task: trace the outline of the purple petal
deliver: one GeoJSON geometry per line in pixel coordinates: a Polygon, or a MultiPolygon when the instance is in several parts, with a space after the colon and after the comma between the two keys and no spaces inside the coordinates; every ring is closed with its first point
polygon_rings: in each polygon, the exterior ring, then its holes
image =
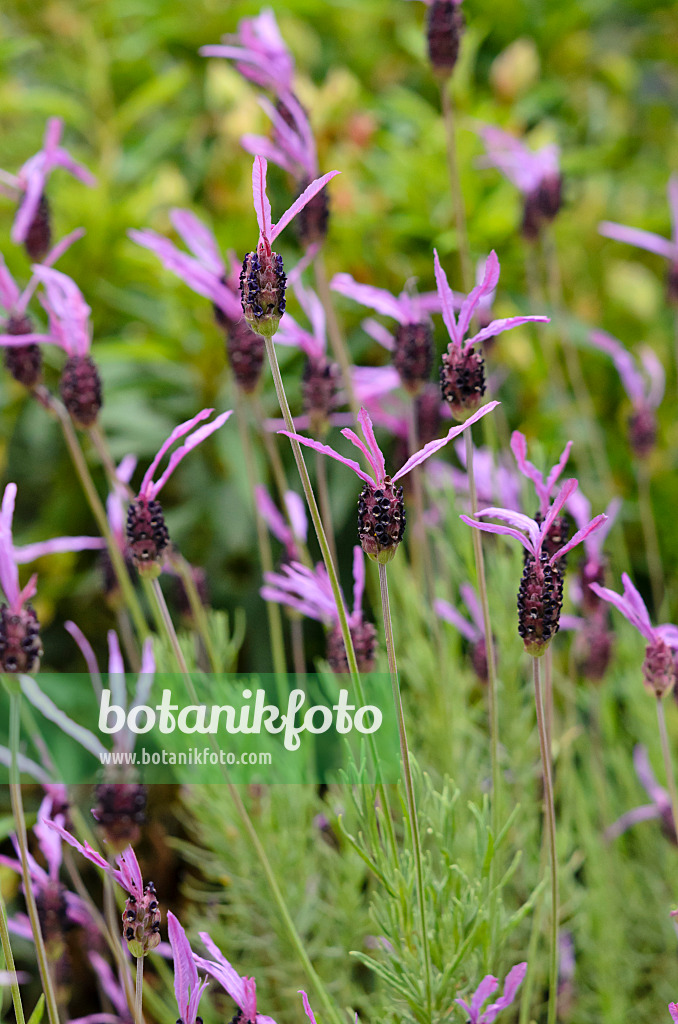
{"type": "Polygon", "coordinates": [[[615,839],[631,827],[638,823],[656,818],[661,816],[661,812],[656,804],[650,804],[637,807],[620,816],[616,821],[605,830],[604,836],[607,841],[615,839]]]}
{"type": "Polygon", "coordinates": [[[392,351],[394,347],[395,341],[391,332],[382,324],[372,318],[366,318],[361,325],[364,331],[381,345],[388,351],[392,351]]]}
{"type": "Polygon", "coordinates": [[[459,611],[446,601],[439,599],[434,599],[434,610],[438,616],[454,626],[465,638],[471,642],[475,642],[478,638],[478,634],[475,626],[466,619],[459,611]]]}
{"type": "Polygon", "coordinates": [[[561,488],[553,503],[549,509],[540,527],[540,540],[538,544],[538,551],[554,521],[571,495],[578,488],[578,480],[571,479],[564,484],[561,488]]]}
{"type": "Polygon", "coordinates": [[[305,1012],[311,1024],[317,1024],[312,1010],[310,1006],[308,998],[306,992],[302,990],[298,990],[299,994],[301,994],[305,1012]]]}
{"type": "Polygon", "coordinates": [[[597,596],[611,604],[643,635],[646,640],[652,642],[654,638],[654,634],[652,628],[647,625],[644,620],[640,620],[634,609],[625,596],[623,597],[610,589],[595,583],[590,583],[589,587],[597,596]]]}
{"type": "Polygon", "coordinates": [[[86,842],[82,844],[69,832],[55,821],[47,821],[46,824],[57,832],[61,837],[65,841],[87,859],[110,875],[113,876],[117,875],[104,857],[95,850],[86,842]]]}
{"type": "Polygon", "coordinates": [[[564,449],[558,462],[552,469],[548,475],[545,484],[546,491],[545,496],[548,499],[554,486],[561,474],[567,463],[573,443],[572,441],[568,441],[564,449]]]}
{"type": "Polygon", "coordinates": [[[460,586],[460,594],[467,608],[478,633],[482,635],[484,631],[484,621],[481,606],[474,588],[470,584],[466,583],[460,586]]]}
{"type": "Polygon", "coordinates": [[[634,767],[639,780],[650,797],[660,810],[670,808],[671,804],[669,795],[665,789],[659,785],[652,771],[647,750],[643,745],[639,744],[634,747],[633,755],[634,767]]]}
{"type": "Polygon", "coordinates": [[[527,323],[535,322],[550,323],[550,318],[546,316],[536,315],[534,316],[521,316],[495,320],[473,337],[466,342],[466,347],[481,342],[506,331],[527,323]]]}
{"type": "Polygon", "coordinates": [[[678,1022],[678,1003],[672,1002],[668,1006],[669,1011],[674,1022],[678,1022]]]}
{"type": "Polygon", "coordinates": [[[331,289],[361,304],[369,307],[380,313],[391,317],[402,323],[403,319],[403,313],[399,300],[386,290],[369,285],[357,283],[349,273],[337,273],[330,282],[331,289]]]}
{"type": "Polygon", "coordinates": [[[106,548],[106,541],[97,537],[60,537],[47,541],[15,547],[13,552],[17,565],[29,563],[48,554],[77,552],[88,550],[101,550],[106,548]]]}
{"type": "Polygon", "coordinates": [[[357,419],[362,431],[371,454],[376,473],[376,479],[380,482],[384,480],[386,475],[384,456],[377,442],[370,416],[365,408],[362,406],[358,413],[357,419]]]}
{"type": "Polygon", "coordinates": [[[606,237],[632,245],[654,253],[670,260],[676,260],[678,256],[678,245],[652,232],[605,221],[599,224],[599,233],[606,237]]]}
{"type": "Polygon", "coordinates": [[[177,208],[173,208],[170,212],[170,219],[177,232],[182,238],[187,246],[201,262],[217,276],[222,276],[226,273],[222,257],[213,234],[209,230],[191,211],[177,208]]]}
{"type": "Polygon", "coordinates": [[[319,442],[301,435],[284,430],[279,430],[278,433],[288,437],[320,453],[328,456],[342,463],[352,469],[360,478],[369,483],[374,483],[373,478],[362,470],[358,463],[342,456],[331,448],[319,442]]]}
{"type": "Polygon", "coordinates": [[[353,549],[353,578],[354,582],[353,593],[353,615],[359,617],[361,613],[362,604],[365,582],[365,572],[364,555],[361,547],[357,544],[353,549]]]}
{"type": "Polygon", "coordinates": [[[0,301],[4,309],[8,311],[12,310],[16,305],[20,296],[20,291],[6,265],[4,258],[0,252],[0,301]]]}
{"type": "Polygon", "coordinates": [[[672,227],[672,237],[676,250],[678,256],[678,175],[672,174],[669,180],[667,191],[672,227]]]}
{"type": "Polygon", "coordinates": [[[644,622],[647,628],[651,631],[651,620],[645,604],[639,592],[629,577],[627,573],[622,573],[622,581],[624,589],[624,597],[633,609],[635,614],[640,621],[644,622]]]}
{"type": "Polygon", "coordinates": [[[304,542],[306,541],[308,530],[308,522],[305,501],[295,492],[290,490],[286,492],[284,497],[286,509],[291,527],[296,538],[304,542]]]}
{"type": "Polygon", "coordinates": [[[0,515],[0,584],[10,607],[16,610],[20,605],[20,595],[18,571],[14,558],[12,535],[12,524],[17,488],[16,483],[8,483],[5,489],[3,497],[0,515]]]}
{"type": "Polygon", "coordinates": [[[202,410],[195,416],[174,428],[155,456],[142,480],[139,493],[143,495],[148,492],[152,484],[153,474],[167,450],[178,440],[190,432],[197,424],[210,416],[215,410],[211,408],[207,408],[202,410]]]}
{"type": "Polygon", "coordinates": [[[199,979],[191,948],[183,928],[170,909],[167,913],[168,935],[172,948],[174,968],[174,986],[177,1003],[184,1024],[191,1024],[191,1020],[188,1010],[190,993],[198,987],[199,979]]]}
{"type": "Polygon", "coordinates": [[[507,975],[502,996],[494,1003],[487,1007],[481,1018],[483,1024],[492,1024],[499,1012],[511,1004],[514,1000],[518,989],[523,981],[527,968],[527,963],[523,962],[513,968],[507,975]]]}
{"type": "Polygon", "coordinates": [[[150,491],[151,497],[155,498],[166,483],[176,468],[186,455],[210,436],[226,422],[232,414],[232,410],[228,410],[216,417],[211,423],[205,424],[196,430],[187,438],[186,442],[175,451],[171,455],[166,469],[158,481],[154,483],[150,491]]]}
{"type": "Polygon", "coordinates": [[[571,539],[554,554],[550,560],[552,565],[558,560],[600,528],[607,520],[606,514],[600,514],[584,527],[576,532],[571,539]]]}
{"type": "MultiPolygon", "coordinates": [[[[492,250],[487,259],[483,279],[480,284],[474,287],[462,304],[458,315],[457,328],[460,341],[465,337],[475,310],[482,297],[488,295],[495,290],[499,279],[500,266],[496,253],[492,250]]],[[[494,323],[501,323],[500,320],[494,323]]],[[[491,326],[485,330],[490,330],[491,326]]]]}
{"type": "Polygon", "coordinates": [[[458,329],[454,311],[455,307],[455,296],[450,287],[445,273],[441,266],[437,252],[434,248],[434,269],[438,292],[440,298],[443,320],[453,343],[460,346],[463,336],[458,329]]]}
{"type": "Polygon", "coordinates": [[[483,406],[463,423],[451,428],[447,435],[443,438],[430,442],[419,451],[410,457],[402,468],[392,478],[394,482],[405,475],[440,449],[495,408],[500,402],[494,401],[483,406]]]}
{"type": "Polygon", "coordinates": [[[660,404],[664,395],[665,387],[665,371],[660,361],[652,349],[647,346],[643,346],[639,351],[640,360],[650,382],[650,387],[646,399],[647,403],[652,409],[656,409],[660,404]]]}
{"type": "Polygon", "coordinates": [[[140,900],[143,894],[143,881],[139,864],[135,852],[129,844],[123,851],[116,856],[116,863],[119,869],[114,875],[119,884],[138,900],[140,900]]]}
{"type": "Polygon", "coordinates": [[[95,187],[97,183],[95,176],[83,165],[76,161],[64,148],[60,147],[55,150],[50,160],[50,169],[55,166],[60,166],[67,170],[76,178],[89,187],[95,187]]]}
{"type": "Polygon", "coordinates": [[[630,399],[635,403],[641,403],[644,399],[644,383],[642,377],[638,371],[632,356],[616,338],[601,330],[595,330],[590,333],[590,340],[594,346],[612,356],[616,368],[622,383],[630,399]]]}
{"type": "MultiPolygon", "coordinates": [[[[508,526],[493,524],[477,521],[465,515],[460,515],[460,519],[468,525],[481,531],[496,534],[510,536],[520,541],[529,553],[534,555],[534,545],[519,531],[508,526]]],[[[476,514],[491,514],[497,516],[497,513],[506,510],[492,509],[476,514]]]]}
{"type": "Polygon", "coordinates": [[[244,979],[241,978],[216,946],[208,933],[200,932],[200,937],[211,955],[215,957],[215,961],[208,960],[193,954],[196,965],[213,976],[222,986],[240,1008],[244,1005],[246,998],[244,979]]]}
{"type": "Polygon", "coordinates": [[[498,981],[493,975],[487,975],[480,983],[472,997],[471,1004],[471,1012],[474,1019],[479,1013],[482,1006],[489,997],[498,988],[498,981]]]}
{"type": "Polygon", "coordinates": [[[260,238],[272,242],[273,238],[272,232],[271,207],[266,192],[267,161],[259,156],[255,156],[252,175],[253,200],[260,233],[260,238]]]}
{"type": "Polygon", "coordinates": [[[250,155],[262,157],[275,164],[294,176],[299,172],[295,162],[278,146],[266,137],[247,133],[240,138],[240,144],[250,155]]]}
{"type": "Polygon", "coordinates": [[[278,236],[291,221],[311,200],[330,180],[340,173],[338,170],[333,170],[312,182],[301,194],[273,227],[271,231],[271,243],[278,236]]]}
{"type": "Polygon", "coordinates": [[[89,327],[90,308],[85,301],[81,291],[71,279],[61,272],[35,263],[32,268],[34,274],[43,284],[47,293],[47,309],[58,321],[62,345],[69,354],[83,356],[88,354],[91,342],[89,327]]]}
{"type": "Polygon", "coordinates": [[[273,502],[266,488],[262,485],[255,486],[255,499],[260,512],[270,531],[280,542],[286,545],[289,544],[291,532],[283,517],[273,502]]]}

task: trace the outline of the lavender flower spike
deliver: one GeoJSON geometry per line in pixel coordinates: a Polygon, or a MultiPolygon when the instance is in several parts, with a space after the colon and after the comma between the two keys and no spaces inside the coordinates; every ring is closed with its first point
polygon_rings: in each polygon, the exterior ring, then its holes
{"type": "Polygon", "coordinates": [[[678,627],[671,624],[665,624],[653,627],[644,601],[628,575],[622,573],[623,595],[594,583],[590,583],[590,588],[597,596],[613,605],[641,634],[647,642],[643,671],[643,681],[648,691],[659,699],[672,689],[676,681],[676,666],[674,653],[678,648],[678,627]]]}
{"type": "Polygon", "coordinates": [[[130,503],[127,514],[126,535],[135,564],[140,573],[150,578],[156,578],[160,572],[163,553],[169,542],[169,537],[161,505],[157,500],[157,496],[183,458],[225,423],[233,412],[226,411],[215,418],[212,422],[194,430],[198,423],[209,417],[214,409],[204,409],[195,416],[176,427],[160,448],[143,477],[138,496],[130,503]],[[174,443],[187,435],[186,441],[170,455],[167,466],[156,482],[153,477],[162,459],[174,443]]]}
{"type": "Polygon", "coordinates": [[[440,263],[437,253],[434,249],[434,260],[435,274],[444,322],[451,340],[443,357],[440,373],[442,396],[450,405],[455,419],[462,420],[477,408],[485,392],[484,362],[481,354],[473,350],[473,346],[505,331],[529,322],[549,322],[549,318],[544,316],[523,316],[494,320],[467,341],[466,335],[476,311],[483,300],[495,290],[499,277],[500,265],[494,249],[487,258],[483,280],[464,298],[457,317],[455,317],[455,297],[440,263]]]}
{"type": "Polygon", "coordinates": [[[178,920],[172,912],[168,910],[167,917],[169,938],[172,949],[174,968],[174,985],[176,998],[179,1011],[179,1024],[195,1024],[200,1019],[197,1015],[200,1000],[209,983],[205,980],[200,981],[194,960],[194,956],[184,930],[178,920]]]}
{"type": "Polygon", "coordinates": [[[657,427],[655,411],[663,399],[665,384],[665,375],[662,365],[652,349],[646,346],[640,349],[640,361],[644,374],[639,369],[630,352],[615,338],[606,332],[597,329],[589,335],[592,345],[611,356],[626,392],[634,408],[628,420],[629,440],[634,453],[640,459],[647,457],[654,447],[656,441],[657,427]]]}
{"type": "Polygon", "coordinates": [[[63,121],[59,118],[50,118],[47,123],[42,149],[28,160],[21,168],[16,176],[0,171],[0,180],[5,186],[0,188],[21,199],[10,237],[15,244],[24,244],[30,259],[41,260],[50,249],[51,233],[49,208],[44,192],[47,179],[54,168],[60,165],[85,184],[93,188],[97,181],[88,170],[72,158],[66,150],[59,145],[63,129],[63,121]]]}
{"type": "Polygon", "coordinates": [[[483,126],[478,131],[486,147],[487,157],[485,163],[498,169],[518,188],[524,197],[524,208],[522,230],[523,236],[530,241],[536,241],[544,224],[554,219],[562,205],[562,177],[559,165],[559,149],[557,145],[550,144],[536,151],[530,150],[516,137],[493,126],[483,126]]]}
{"type": "Polygon", "coordinates": [[[394,484],[417,466],[443,447],[467,428],[494,409],[499,402],[491,402],[479,409],[465,423],[451,429],[445,437],[428,443],[419,451],[413,454],[393,477],[386,474],[384,457],[377,443],[372,422],[366,410],[362,408],[357,417],[365,439],[365,443],[349,428],[342,429],[342,433],[364,456],[371,470],[371,475],[363,471],[358,463],[341,455],[328,446],[314,440],[283,430],[279,432],[299,442],[348,466],[365,482],[358,505],[358,534],[363,551],[374,560],[386,565],[393,557],[404,534],[405,516],[402,487],[395,488],[394,484]]]}
{"type": "Polygon", "coordinates": [[[260,234],[256,252],[250,252],[245,257],[240,278],[241,299],[245,319],[256,332],[270,338],[276,333],[285,308],[285,279],[282,256],[272,251],[271,244],[292,220],[320,191],[339,171],[332,171],[315,180],[309,185],[274,225],[271,219],[271,207],[266,192],[267,160],[257,155],[254,160],[252,178],[254,203],[260,234]]]}
{"type": "Polygon", "coordinates": [[[502,996],[483,1010],[483,1006],[498,987],[498,981],[492,974],[483,978],[471,999],[470,1006],[463,998],[454,1001],[463,1008],[467,1015],[468,1024],[493,1024],[499,1012],[512,1004],[527,971],[527,962],[522,962],[511,969],[506,977],[502,996]]]}
{"type": "Polygon", "coordinates": [[[418,295],[405,290],[397,297],[382,289],[356,282],[349,274],[343,273],[334,276],[329,285],[332,289],[395,319],[399,325],[389,347],[391,348],[393,364],[405,389],[416,396],[430,378],[434,354],[433,332],[428,313],[441,311],[441,300],[437,292],[418,295]]]}
{"type": "Polygon", "coordinates": [[[678,303],[678,175],[674,174],[670,177],[667,189],[672,228],[671,238],[667,239],[655,233],[606,221],[600,223],[598,230],[603,236],[638,247],[661,256],[669,261],[667,280],[667,292],[670,303],[678,303]]]}
{"type": "Polygon", "coordinates": [[[527,555],[518,595],[519,631],[527,652],[535,658],[543,655],[552,638],[558,630],[562,601],[563,579],[557,563],[569,551],[602,526],[606,519],[604,513],[596,517],[552,554],[545,550],[545,545],[554,522],[578,485],[577,480],[569,480],[563,486],[540,524],[520,512],[494,507],[479,511],[476,516],[498,518],[507,524],[497,525],[478,521],[465,515],[459,517],[469,525],[481,531],[509,536],[519,540],[526,550],[527,555]]]}
{"type": "Polygon", "coordinates": [[[256,990],[255,978],[241,977],[226,959],[208,934],[201,931],[200,937],[209,952],[214,959],[210,960],[200,957],[194,953],[193,958],[197,966],[211,975],[218,981],[240,1009],[243,1020],[249,1024],[275,1024],[273,1018],[257,1013],[256,990]]]}

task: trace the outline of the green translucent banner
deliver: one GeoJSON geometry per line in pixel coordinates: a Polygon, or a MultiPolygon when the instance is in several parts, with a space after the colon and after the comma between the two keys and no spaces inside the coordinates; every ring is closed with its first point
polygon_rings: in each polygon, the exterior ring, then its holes
{"type": "MultiPolygon", "coordinates": [[[[196,672],[186,676],[157,672],[154,677],[103,676],[101,693],[84,674],[44,674],[18,677],[22,688],[22,730],[19,762],[23,778],[77,784],[128,782],[157,783],[313,784],[335,782],[343,771],[362,782],[396,783],[400,771],[397,727],[388,674],[374,673],[361,678],[364,700],[358,700],[349,675],[277,676],[245,673],[212,675],[196,672]]],[[[2,755],[0,781],[8,780],[8,694],[2,693],[0,712],[2,755]]]]}

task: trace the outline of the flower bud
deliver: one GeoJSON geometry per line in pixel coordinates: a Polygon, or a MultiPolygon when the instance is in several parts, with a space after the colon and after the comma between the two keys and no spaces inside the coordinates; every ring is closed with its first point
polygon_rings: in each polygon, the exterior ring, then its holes
{"type": "Polygon", "coordinates": [[[160,931],[160,911],[154,884],[150,882],[145,886],[142,900],[138,900],[132,895],[128,896],[122,917],[124,938],[133,957],[139,958],[144,956],[159,945],[161,940],[160,931]]]}
{"type": "Polygon", "coordinates": [[[325,433],[328,427],[330,414],[334,406],[339,378],[339,367],[322,356],[318,358],[309,356],[306,361],[302,379],[303,408],[310,418],[310,427],[312,435],[321,435],[325,433]]]}
{"type": "Polygon", "coordinates": [[[393,364],[399,375],[403,386],[411,395],[417,395],[430,379],[434,356],[433,332],[429,322],[400,324],[396,331],[392,359],[393,364]]]}
{"type": "Polygon", "coordinates": [[[562,207],[562,202],[563,180],[562,175],[556,172],[543,177],[537,190],[537,200],[540,212],[545,220],[550,221],[554,219],[562,207]]]}
{"type": "Polygon", "coordinates": [[[261,335],[252,330],[243,319],[236,321],[227,321],[226,332],[226,350],[231,370],[237,386],[247,394],[253,393],[261,377],[265,354],[265,347],[261,335]]]}
{"type": "Polygon", "coordinates": [[[657,423],[655,413],[649,406],[643,406],[636,409],[628,419],[629,441],[634,454],[637,458],[642,459],[650,455],[656,443],[657,433],[657,423]]]}
{"type": "Polygon", "coordinates": [[[169,542],[169,535],[165,522],[161,505],[158,501],[140,496],[130,503],[127,514],[126,535],[135,565],[140,574],[147,578],[156,578],[160,573],[163,552],[169,542]]]}
{"type": "Polygon", "coordinates": [[[429,58],[434,72],[441,78],[448,78],[454,69],[458,57],[460,41],[464,26],[464,19],[458,0],[433,0],[428,9],[427,38],[429,58]]]}
{"type": "Polygon", "coordinates": [[[463,421],[479,408],[486,389],[483,356],[472,348],[462,349],[451,343],[443,355],[440,375],[442,398],[450,404],[453,416],[459,421],[463,421]]]}
{"type": "Polygon", "coordinates": [[[107,843],[114,852],[121,852],[129,845],[133,845],[139,840],[141,827],[146,823],[146,811],[148,795],[147,787],[139,783],[104,783],[96,786],[95,791],[96,805],[92,810],[93,816],[101,828],[107,843]]]}
{"type": "Polygon", "coordinates": [[[663,638],[659,637],[647,646],[645,658],[643,665],[643,682],[649,692],[658,698],[661,698],[672,689],[676,681],[676,666],[674,653],[663,638]]]}
{"type": "MultiPolygon", "coordinates": [[[[362,673],[368,673],[374,671],[376,656],[376,630],[374,625],[369,622],[362,621],[350,627],[350,632],[353,643],[358,669],[362,673]]],[[[347,673],[349,669],[340,625],[336,625],[327,637],[326,657],[332,671],[336,673],[347,673]]]]}
{"type": "Polygon", "coordinates": [[[373,483],[365,482],[358,504],[358,534],[362,550],[372,559],[382,564],[387,564],[395,555],[398,546],[403,538],[406,522],[402,486],[394,486],[388,477],[383,485],[377,489],[373,483]]]}
{"type": "Polygon", "coordinates": [[[256,252],[250,252],[245,256],[240,277],[240,287],[243,312],[246,320],[253,330],[265,337],[272,337],[276,332],[285,309],[285,299],[286,277],[284,273],[282,256],[274,252],[266,250],[266,246],[261,242],[256,252]]]}
{"type": "Polygon", "coordinates": [[[39,634],[40,626],[35,612],[30,605],[26,605],[17,613],[12,612],[4,603],[0,609],[0,670],[10,673],[29,673],[37,671],[43,650],[39,634]]]}
{"type": "Polygon", "coordinates": [[[50,879],[37,889],[35,896],[37,911],[48,960],[53,963],[59,960],[65,951],[65,934],[70,925],[64,887],[56,880],[50,879]]]}
{"type": "Polygon", "coordinates": [[[563,581],[557,567],[551,566],[547,553],[542,551],[539,560],[529,557],[526,561],[519,589],[517,602],[519,622],[518,631],[523,640],[526,652],[534,657],[543,656],[550,641],[559,629],[559,620],[562,607],[563,581]]]}
{"type": "Polygon", "coordinates": [[[88,428],[95,423],[102,404],[102,386],[97,368],[90,356],[71,356],[65,364],[60,383],[60,391],[62,399],[74,423],[79,427],[88,428]]]}
{"type": "MultiPolygon", "coordinates": [[[[32,343],[19,347],[8,346],[4,348],[4,361],[6,369],[18,382],[30,389],[34,388],[40,381],[42,376],[42,356],[40,348],[37,344],[32,343]]],[[[26,314],[9,316],[4,328],[5,333],[15,336],[33,333],[33,326],[30,319],[26,314]]]]}
{"type": "Polygon", "coordinates": [[[35,262],[41,262],[48,253],[51,247],[52,236],[50,207],[46,196],[42,194],[32,221],[28,228],[24,242],[24,247],[30,259],[35,262]]]}

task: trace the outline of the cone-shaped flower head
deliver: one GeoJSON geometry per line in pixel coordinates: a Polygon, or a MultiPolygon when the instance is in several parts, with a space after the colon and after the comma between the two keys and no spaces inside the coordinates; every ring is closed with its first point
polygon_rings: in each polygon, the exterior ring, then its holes
{"type": "Polygon", "coordinates": [[[670,177],[668,185],[668,198],[671,220],[671,238],[667,239],[655,233],[606,221],[599,224],[599,232],[606,237],[638,247],[661,256],[669,261],[667,280],[667,294],[670,302],[674,304],[678,303],[678,175],[674,174],[670,177]]]}
{"type": "Polygon", "coordinates": [[[502,996],[496,1001],[483,1009],[484,1005],[490,997],[497,990],[499,983],[497,979],[490,975],[483,978],[471,999],[470,1004],[461,998],[454,1001],[463,1008],[468,1016],[468,1024],[493,1024],[499,1012],[512,1004],[527,971],[527,963],[523,962],[513,967],[506,977],[502,996]]]}
{"type": "Polygon", "coordinates": [[[144,886],[140,867],[135,853],[131,845],[116,855],[115,860],[117,867],[113,867],[108,860],[95,850],[86,842],[82,844],[56,820],[46,822],[47,826],[55,831],[71,846],[87,859],[103,870],[126,891],[127,897],[122,918],[123,924],[123,935],[133,956],[138,957],[144,956],[160,944],[160,912],[154,886],[150,881],[144,886]]]}
{"type": "Polygon", "coordinates": [[[179,1013],[178,1024],[196,1024],[200,1019],[197,1014],[201,996],[209,984],[206,979],[200,980],[191,948],[183,928],[173,913],[168,911],[167,916],[169,940],[172,948],[174,971],[174,985],[179,1013]]]}
{"type": "Polygon", "coordinates": [[[562,579],[557,562],[591,533],[601,527],[606,520],[605,514],[597,516],[551,555],[544,548],[554,522],[578,485],[577,480],[569,480],[563,486],[540,524],[520,512],[499,508],[488,508],[478,512],[476,516],[503,519],[502,525],[480,522],[462,514],[460,518],[469,525],[481,531],[509,536],[518,539],[528,553],[518,594],[519,633],[529,654],[536,657],[543,655],[552,638],[558,630],[562,603],[562,579]]]}
{"type": "MultiPolygon", "coordinates": [[[[26,343],[26,335],[33,334],[33,325],[30,317],[25,311],[39,281],[34,273],[23,291],[19,290],[0,253],[0,303],[7,316],[2,328],[5,333],[0,333],[0,343],[4,348],[4,360],[6,368],[17,381],[32,390],[41,380],[42,358],[39,346],[34,342],[26,343]]],[[[54,264],[72,243],[84,235],[84,230],[78,229],[61,240],[46,257],[42,265],[48,267],[54,264]]]]}
{"type": "Polygon", "coordinates": [[[655,447],[657,432],[657,423],[655,411],[661,402],[664,394],[665,384],[665,375],[664,370],[658,358],[651,348],[645,346],[640,349],[640,363],[643,373],[639,368],[636,361],[629,351],[616,338],[603,331],[597,330],[590,333],[590,341],[595,347],[611,356],[620,377],[621,382],[633,406],[633,410],[628,421],[629,441],[634,454],[640,459],[647,457],[655,447]]]}
{"type": "Polygon", "coordinates": [[[226,267],[213,234],[192,212],[175,208],[170,211],[170,218],[175,229],[193,255],[180,250],[168,238],[149,230],[127,232],[132,240],[155,253],[166,268],[183,280],[192,290],[212,301],[216,321],[226,334],[226,347],[230,365],[237,385],[248,394],[254,390],[260,378],[264,357],[264,341],[243,322],[239,288],[239,267],[235,267],[234,254],[229,254],[230,270],[226,267]]]}
{"type": "Polygon", "coordinates": [[[439,261],[438,254],[434,249],[434,266],[443,319],[451,340],[443,357],[440,373],[442,396],[449,404],[455,418],[461,420],[478,408],[486,389],[483,356],[472,347],[505,331],[529,322],[549,322],[549,318],[544,316],[523,316],[494,320],[469,339],[465,338],[476,311],[482,301],[496,289],[501,266],[494,251],[488,256],[482,281],[464,298],[457,317],[455,317],[455,297],[439,261]]]}
{"type": "Polygon", "coordinates": [[[163,553],[169,541],[169,537],[161,505],[157,500],[157,496],[183,458],[226,422],[233,412],[227,411],[216,417],[213,421],[194,430],[197,424],[209,417],[214,409],[204,409],[194,417],[175,428],[156,454],[144,476],[137,497],[129,506],[127,516],[126,535],[135,564],[140,573],[150,578],[156,577],[160,574],[163,553]],[[164,456],[175,442],[189,435],[182,445],[170,455],[167,466],[157,481],[152,479],[164,456]]]}
{"type": "Polygon", "coordinates": [[[12,228],[11,239],[16,244],[23,244],[30,258],[39,261],[49,252],[51,241],[50,210],[45,194],[45,188],[48,177],[56,167],[62,167],[91,188],[97,181],[90,172],[71,157],[67,151],[59,145],[63,129],[63,121],[58,118],[50,118],[47,123],[42,149],[28,160],[21,168],[16,176],[0,171],[0,189],[19,199],[19,208],[12,228]]]}
{"type": "Polygon", "coordinates": [[[210,954],[214,959],[210,960],[193,954],[194,961],[199,968],[214,977],[230,996],[239,1008],[241,1012],[243,1024],[276,1024],[272,1017],[257,1013],[256,983],[254,978],[241,977],[226,959],[208,934],[201,931],[200,937],[210,954]]]}
{"type": "Polygon", "coordinates": [[[364,481],[358,507],[358,534],[363,551],[376,561],[385,564],[393,558],[404,534],[405,516],[402,487],[395,487],[396,483],[414,468],[438,451],[464,430],[496,407],[497,402],[491,402],[481,408],[462,425],[451,428],[445,437],[428,443],[419,451],[413,454],[393,477],[386,474],[384,457],[377,443],[372,422],[366,410],[362,408],[357,416],[364,438],[364,442],[349,428],[342,429],[342,434],[363,454],[371,472],[367,473],[353,460],[346,458],[322,443],[284,430],[279,432],[299,442],[348,466],[364,481]]]}
{"type": "Polygon", "coordinates": [[[394,318],[399,323],[394,337],[386,337],[386,346],[391,350],[393,363],[403,387],[413,395],[418,394],[430,378],[434,354],[433,332],[428,313],[441,311],[441,300],[437,292],[419,295],[410,293],[407,289],[397,297],[383,289],[356,282],[349,274],[339,273],[329,283],[332,289],[383,314],[394,318]]]}
{"type": "Polygon", "coordinates": [[[645,658],[643,665],[643,681],[648,691],[658,698],[662,697],[674,687],[676,680],[676,665],[674,652],[678,649],[678,627],[671,624],[652,626],[647,608],[640,594],[627,574],[622,573],[623,595],[595,583],[591,583],[591,590],[602,599],[613,605],[641,634],[647,642],[645,658]]]}
{"type": "Polygon", "coordinates": [[[249,253],[245,256],[240,278],[241,300],[245,318],[255,332],[270,338],[276,333],[285,308],[285,292],[286,278],[284,273],[282,257],[271,249],[272,243],[289,223],[339,171],[332,171],[315,180],[309,185],[274,225],[271,219],[271,207],[266,192],[267,160],[257,155],[254,160],[252,178],[254,203],[260,234],[256,252],[249,253]]]}
{"type": "Polygon", "coordinates": [[[493,126],[484,126],[479,131],[487,152],[486,165],[497,167],[524,195],[524,207],[522,233],[527,240],[534,241],[539,237],[543,225],[554,219],[562,206],[562,177],[559,165],[560,148],[554,144],[547,145],[536,151],[532,151],[518,138],[493,126]]]}

